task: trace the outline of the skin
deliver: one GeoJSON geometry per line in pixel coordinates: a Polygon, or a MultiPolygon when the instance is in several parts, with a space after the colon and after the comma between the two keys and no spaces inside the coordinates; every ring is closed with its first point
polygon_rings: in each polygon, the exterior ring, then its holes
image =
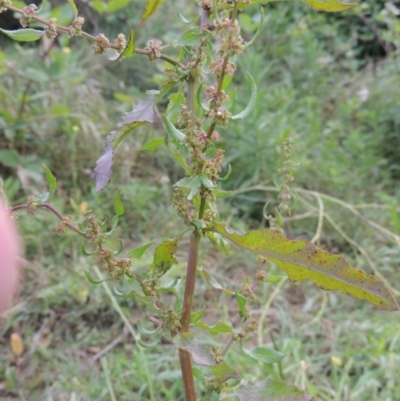
{"type": "Polygon", "coordinates": [[[19,260],[21,253],[21,247],[20,242],[15,225],[1,200],[0,198],[0,315],[10,306],[12,298],[16,291],[19,280],[20,272],[19,260]]]}

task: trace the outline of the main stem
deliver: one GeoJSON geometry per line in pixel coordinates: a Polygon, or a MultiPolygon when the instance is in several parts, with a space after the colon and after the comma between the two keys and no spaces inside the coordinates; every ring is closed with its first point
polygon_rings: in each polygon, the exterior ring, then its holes
{"type": "MultiPolygon", "coordinates": [[[[181,320],[181,333],[188,333],[190,330],[190,325],[192,309],[194,297],[198,262],[199,248],[201,235],[196,231],[191,234],[188,260],[187,267],[185,289],[183,304],[183,310],[181,320]]],[[[180,362],[184,387],[185,391],[186,401],[197,401],[191,356],[188,351],[180,349],[179,352],[180,362]]],[[[187,104],[188,109],[191,113],[192,122],[195,118],[195,81],[191,79],[188,83],[187,104]]],[[[205,200],[202,196],[199,211],[199,219],[203,218],[206,204],[205,200]]]]}

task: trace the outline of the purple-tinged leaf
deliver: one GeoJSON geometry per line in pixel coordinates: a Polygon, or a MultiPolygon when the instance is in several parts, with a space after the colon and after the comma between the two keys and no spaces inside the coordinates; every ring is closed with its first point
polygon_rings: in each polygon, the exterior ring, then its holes
{"type": "Polygon", "coordinates": [[[293,241],[286,238],[277,230],[255,230],[242,235],[228,231],[223,223],[214,225],[213,230],[238,245],[266,258],[285,271],[292,281],[310,280],[326,290],[335,290],[350,294],[354,297],[365,300],[382,309],[393,311],[398,311],[400,308],[393,296],[381,280],[374,276],[352,268],[343,256],[331,254],[318,248],[313,244],[305,241],[293,241]]]}
{"type": "Polygon", "coordinates": [[[145,98],[141,99],[131,112],[122,117],[122,118],[113,131],[107,136],[103,155],[97,160],[94,171],[94,175],[96,190],[98,192],[104,189],[109,183],[112,177],[112,169],[115,152],[126,137],[137,127],[147,123],[153,123],[155,118],[155,111],[154,107],[156,91],[148,91],[145,98]]]}

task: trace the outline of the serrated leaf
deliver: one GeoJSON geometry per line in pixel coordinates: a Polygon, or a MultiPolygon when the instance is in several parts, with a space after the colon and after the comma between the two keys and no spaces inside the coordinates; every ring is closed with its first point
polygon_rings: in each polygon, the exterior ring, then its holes
{"type": "Polygon", "coordinates": [[[131,251],[127,254],[127,256],[134,259],[138,259],[142,257],[146,250],[152,245],[153,245],[153,242],[146,244],[136,248],[131,251]]]}
{"type": "Polygon", "coordinates": [[[205,308],[204,306],[201,310],[194,312],[192,312],[191,317],[191,323],[195,323],[200,319],[201,319],[205,312],[205,308]]]}
{"type": "Polygon", "coordinates": [[[79,16],[78,15],[78,11],[76,6],[73,0],[67,0],[68,3],[72,9],[74,13],[75,17],[79,16]]]}
{"type": "Polygon", "coordinates": [[[183,178],[176,183],[175,186],[190,189],[190,191],[188,195],[188,200],[192,200],[193,198],[198,192],[201,187],[202,183],[201,176],[199,175],[194,175],[192,176],[183,178]]]}
{"type": "Polygon", "coordinates": [[[221,400],[238,401],[292,401],[311,401],[314,399],[295,386],[271,379],[254,383],[250,383],[237,389],[231,394],[227,396],[223,393],[220,398],[221,400]]]}
{"type": "Polygon", "coordinates": [[[126,57],[130,57],[134,55],[135,53],[135,35],[134,30],[131,30],[129,38],[125,48],[121,53],[119,56],[118,60],[121,60],[126,57]]]}
{"type": "Polygon", "coordinates": [[[177,349],[181,349],[186,350],[192,355],[193,362],[201,366],[213,366],[217,365],[214,357],[206,345],[194,339],[190,333],[183,333],[174,337],[173,341],[177,349]]]}
{"type": "Polygon", "coordinates": [[[262,347],[258,347],[251,350],[246,350],[248,349],[243,348],[243,351],[252,358],[256,360],[264,363],[269,364],[277,363],[281,361],[285,355],[285,354],[279,352],[273,349],[269,349],[262,347]]]}
{"type": "Polygon", "coordinates": [[[176,259],[174,255],[178,248],[178,238],[172,239],[167,239],[156,248],[152,265],[151,264],[151,269],[164,274],[171,268],[176,261],[176,259]]]}
{"type": "Polygon", "coordinates": [[[113,205],[114,206],[114,210],[117,216],[120,216],[124,214],[124,207],[121,200],[121,192],[122,191],[118,190],[115,195],[113,205]]]}
{"type": "Polygon", "coordinates": [[[240,377],[236,371],[224,361],[221,362],[221,363],[215,366],[210,366],[209,368],[220,381],[220,382],[224,382],[229,379],[241,380],[240,379],[240,377]]]}
{"type": "Polygon", "coordinates": [[[209,332],[213,336],[217,335],[221,333],[232,333],[233,331],[232,327],[224,323],[220,322],[214,325],[215,326],[210,326],[203,322],[197,322],[193,324],[194,326],[200,328],[209,332]]]}
{"type": "Polygon", "coordinates": [[[86,277],[91,284],[96,285],[100,284],[106,280],[102,279],[104,280],[95,280],[91,275],[89,271],[85,270],[84,269],[84,273],[86,277]]]}
{"type": "Polygon", "coordinates": [[[39,40],[44,34],[45,32],[44,30],[26,29],[12,30],[14,31],[5,30],[0,28],[0,32],[2,32],[8,36],[12,39],[16,41],[28,42],[35,41],[39,40]]]}
{"type": "Polygon", "coordinates": [[[246,118],[245,117],[250,113],[254,106],[256,102],[257,98],[257,87],[255,82],[253,78],[250,73],[247,72],[248,75],[250,79],[251,95],[250,100],[248,104],[244,110],[238,114],[231,117],[233,120],[246,118]]]}
{"type": "Polygon", "coordinates": [[[55,177],[50,170],[45,164],[42,164],[46,177],[50,194],[54,192],[57,188],[57,182],[55,177]]]}
{"type": "Polygon", "coordinates": [[[133,108],[132,112],[126,114],[120,121],[112,132],[107,137],[103,154],[97,161],[94,171],[94,175],[96,190],[98,192],[104,189],[109,183],[112,177],[112,169],[114,158],[114,153],[126,137],[133,132],[134,129],[144,124],[154,122],[155,114],[154,104],[156,95],[155,91],[148,91],[145,98],[141,99],[137,105],[133,108]]]}
{"type": "Polygon", "coordinates": [[[155,13],[157,9],[164,1],[165,0],[147,0],[146,7],[144,13],[142,17],[141,25],[143,25],[147,19],[155,13]]]}
{"type": "Polygon", "coordinates": [[[152,152],[156,150],[157,148],[165,143],[165,138],[153,138],[144,144],[139,150],[140,151],[148,151],[152,152]]]}
{"type": "Polygon", "coordinates": [[[170,138],[173,143],[182,144],[183,144],[185,139],[186,135],[177,129],[170,121],[166,115],[163,115],[162,117],[166,127],[166,130],[167,134],[170,138]]]}
{"type": "Polygon", "coordinates": [[[326,290],[335,290],[350,294],[354,297],[365,300],[382,309],[393,311],[400,309],[392,294],[378,278],[351,267],[345,258],[340,255],[334,255],[319,249],[314,244],[303,241],[293,241],[286,238],[278,231],[265,229],[252,231],[242,235],[227,231],[224,224],[220,223],[214,226],[213,230],[238,245],[266,258],[285,271],[292,281],[310,280],[326,290]]]}

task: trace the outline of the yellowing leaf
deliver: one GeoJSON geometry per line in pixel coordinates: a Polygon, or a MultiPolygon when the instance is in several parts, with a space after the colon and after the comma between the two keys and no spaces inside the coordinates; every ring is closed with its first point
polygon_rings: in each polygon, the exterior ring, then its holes
{"type": "Polygon", "coordinates": [[[19,334],[17,333],[12,333],[10,337],[10,343],[12,351],[17,357],[21,356],[24,350],[24,348],[22,340],[19,334]]]}
{"type": "Polygon", "coordinates": [[[348,9],[356,7],[359,4],[355,3],[351,3],[349,4],[343,3],[337,0],[300,0],[303,2],[307,4],[311,7],[315,9],[315,10],[329,12],[337,12],[344,11],[348,9]]]}
{"type": "MultiPolygon", "coordinates": [[[[339,12],[347,10],[356,7],[359,3],[351,3],[347,4],[342,2],[338,0],[297,0],[309,5],[311,7],[318,11],[333,12],[339,12]]],[[[259,4],[266,4],[271,2],[284,1],[291,1],[289,0],[254,0],[249,4],[242,1],[239,2],[239,8],[242,9],[250,5],[259,4]]]]}
{"type": "Polygon", "coordinates": [[[272,230],[257,230],[241,235],[227,231],[225,225],[221,223],[214,226],[213,230],[234,243],[262,256],[271,261],[284,270],[292,281],[310,280],[326,290],[337,290],[351,295],[356,298],[365,300],[382,309],[393,311],[400,309],[392,294],[378,278],[351,267],[343,256],[330,254],[317,248],[314,244],[303,241],[294,241],[286,239],[280,232],[272,230]]]}
{"type": "Polygon", "coordinates": [[[155,13],[160,4],[164,2],[164,0],[147,0],[146,8],[142,17],[142,20],[141,25],[143,25],[147,19],[155,13]]]}

